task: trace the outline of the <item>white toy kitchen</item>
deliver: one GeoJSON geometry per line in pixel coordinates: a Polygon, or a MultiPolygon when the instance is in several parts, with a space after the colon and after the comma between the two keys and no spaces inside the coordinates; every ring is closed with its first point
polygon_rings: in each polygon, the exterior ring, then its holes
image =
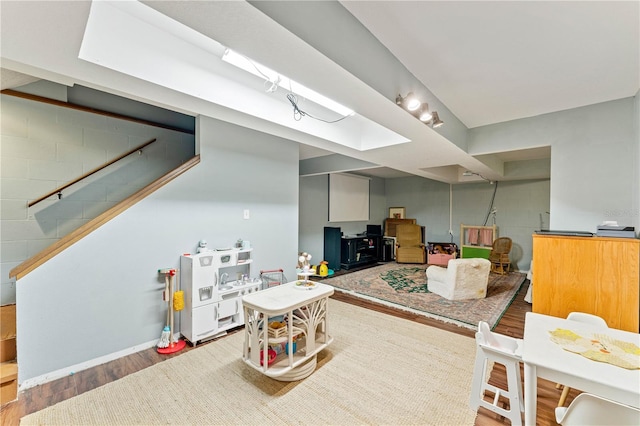
{"type": "Polygon", "coordinates": [[[181,288],[184,292],[185,308],[180,312],[181,326],[181,334],[194,346],[199,342],[226,334],[226,330],[244,325],[244,317],[242,301],[242,296],[261,290],[262,280],[250,278],[251,248],[230,248],[205,251],[195,254],[182,255],[180,261],[180,278],[181,288]]]}

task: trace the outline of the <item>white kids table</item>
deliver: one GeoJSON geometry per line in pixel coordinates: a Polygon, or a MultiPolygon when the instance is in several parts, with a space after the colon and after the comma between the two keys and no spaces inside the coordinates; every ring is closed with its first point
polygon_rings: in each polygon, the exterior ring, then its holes
{"type": "Polygon", "coordinates": [[[524,364],[524,389],[525,425],[536,425],[536,415],[537,377],[539,377],[625,404],[640,408],[640,369],[631,370],[604,362],[595,361],[564,349],[550,339],[549,332],[558,329],[567,329],[585,337],[598,333],[608,337],[640,346],[640,334],[610,328],[603,331],[592,325],[551,316],[528,312],[525,318],[522,359],[524,364]]]}
{"type": "Polygon", "coordinates": [[[281,381],[293,381],[303,379],[314,372],[317,362],[317,353],[329,345],[334,339],[328,335],[327,318],[328,299],[334,292],[334,287],[306,280],[299,280],[246,295],[242,298],[245,318],[245,335],[243,351],[243,359],[246,364],[268,376],[281,381]]]}

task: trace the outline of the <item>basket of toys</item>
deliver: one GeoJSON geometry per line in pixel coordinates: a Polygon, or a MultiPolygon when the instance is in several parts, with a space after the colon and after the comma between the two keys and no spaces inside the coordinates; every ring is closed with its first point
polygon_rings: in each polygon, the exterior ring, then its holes
{"type": "Polygon", "coordinates": [[[283,320],[282,322],[278,321],[273,321],[268,324],[268,334],[269,338],[279,338],[287,336],[287,325],[283,320]]]}

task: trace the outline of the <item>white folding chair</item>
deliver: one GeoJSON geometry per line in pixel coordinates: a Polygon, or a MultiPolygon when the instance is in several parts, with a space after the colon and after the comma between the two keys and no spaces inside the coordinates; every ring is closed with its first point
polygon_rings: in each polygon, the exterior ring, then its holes
{"type": "Polygon", "coordinates": [[[522,349],[522,339],[518,339],[492,332],[486,322],[480,320],[476,337],[476,355],[470,400],[470,407],[476,411],[480,406],[485,408],[509,419],[512,425],[522,425],[522,420],[521,414],[524,410],[520,365],[522,349]],[[487,367],[490,362],[504,365],[506,369],[508,389],[501,389],[488,383],[487,367]],[[509,402],[509,409],[504,408],[498,405],[500,396],[507,398],[509,402]],[[484,393],[487,389],[494,393],[494,400],[490,402],[484,400],[484,393]]]}
{"type": "Polygon", "coordinates": [[[635,426],[640,425],[640,409],[629,406],[594,395],[586,393],[582,393],[576,397],[568,407],[557,407],[555,410],[556,422],[561,425],[566,426],[574,425],[579,426],[625,425],[631,425],[635,426]]]}
{"type": "MultiPolygon", "coordinates": [[[[600,328],[608,328],[606,321],[602,318],[598,316],[586,313],[580,312],[572,312],[568,314],[567,319],[584,323],[587,323],[596,326],[600,328]]],[[[566,399],[571,388],[566,386],[564,386],[563,390],[558,402],[558,407],[564,406],[566,399]]],[[[559,383],[556,386],[557,390],[564,385],[559,383]]]]}

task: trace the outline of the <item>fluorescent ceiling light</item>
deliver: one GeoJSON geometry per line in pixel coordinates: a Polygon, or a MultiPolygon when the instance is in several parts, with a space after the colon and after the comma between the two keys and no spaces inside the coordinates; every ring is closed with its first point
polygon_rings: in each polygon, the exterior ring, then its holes
{"type": "Polygon", "coordinates": [[[266,67],[230,49],[226,49],[222,57],[222,60],[252,74],[264,79],[272,83],[272,87],[267,91],[274,91],[276,85],[281,87],[335,112],[343,116],[349,116],[354,114],[354,111],[310,89],[305,86],[266,67]]]}

